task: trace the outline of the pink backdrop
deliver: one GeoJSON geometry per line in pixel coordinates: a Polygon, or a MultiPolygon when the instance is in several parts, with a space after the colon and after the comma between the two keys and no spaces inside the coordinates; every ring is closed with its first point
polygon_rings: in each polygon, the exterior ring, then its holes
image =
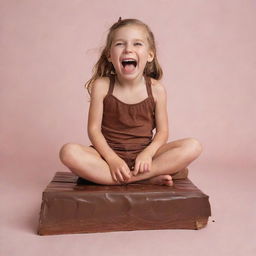
{"type": "Polygon", "coordinates": [[[39,204],[42,190],[56,171],[67,171],[66,167],[61,164],[58,157],[59,148],[65,143],[70,142],[89,144],[86,128],[87,124],[88,97],[83,85],[90,78],[92,68],[99,56],[100,48],[104,44],[108,28],[119,18],[139,18],[150,26],[156,37],[159,59],[164,71],[163,82],[167,87],[170,130],[170,140],[188,137],[195,137],[203,144],[204,152],[191,169],[206,169],[216,166],[216,170],[225,166],[225,172],[230,173],[235,168],[239,167],[242,174],[250,172],[255,178],[256,126],[256,31],[256,1],[251,0],[193,0],[189,1],[165,0],[154,1],[140,0],[121,1],[113,0],[106,1],[58,0],[26,0],[20,1],[2,0],[0,7],[1,30],[0,43],[1,81],[0,98],[0,146],[1,170],[5,178],[4,188],[9,188],[6,182],[23,178],[40,185],[35,201],[39,204]]]}
{"type": "Polygon", "coordinates": [[[238,165],[255,165],[256,137],[255,129],[256,95],[256,57],[255,14],[255,1],[224,1],[216,1],[186,1],[159,1],[158,7],[162,15],[154,14],[155,2],[143,1],[136,2],[136,9],[131,3],[122,9],[122,1],[92,1],[89,6],[87,1],[32,1],[5,1],[1,8],[2,23],[1,42],[1,149],[2,164],[7,168],[13,165],[25,169],[30,166],[38,170],[57,170],[62,166],[58,159],[59,148],[66,142],[89,143],[86,130],[88,103],[87,93],[83,86],[84,82],[90,78],[91,70],[99,55],[100,48],[104,43],[108,28],[119,16],[140,18],[152,28],[156,38],[160,62],[164,71],[163,83],[167,86],[170,129],[170,140],[186,137],[195,137],[202,142],[204,149],[201,159],[205,165],[216,163],[238,165]],[[141,12],[146,2],[147,9],[141,12]],[[234,7],[230,10],[228,3],[234,7]],[[115,9],[109,8],[115,4],[115,9]]]}

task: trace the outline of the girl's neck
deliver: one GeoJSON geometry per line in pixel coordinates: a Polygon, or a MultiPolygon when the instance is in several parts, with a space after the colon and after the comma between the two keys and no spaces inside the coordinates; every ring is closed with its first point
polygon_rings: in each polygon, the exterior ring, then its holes
{"type": "Polygon", "coordinates": [[[128,88],[132,89],[133,87],[133,89],[145,83],[145,79],[143,75],[141,75],[137,77],[134,79],[130,79],[120,78],[117,74],[116,76],[116,81],[118,84],[120,86],[124,88],[128,88]]]}

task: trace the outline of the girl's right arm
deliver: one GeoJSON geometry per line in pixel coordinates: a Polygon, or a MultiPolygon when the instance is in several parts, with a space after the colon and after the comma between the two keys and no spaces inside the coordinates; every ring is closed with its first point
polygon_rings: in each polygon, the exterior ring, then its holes
{"type": "Polygon", "coordinates": [[[103,101],[108,91],[109,83],[109,78],[100,78],[96,80],[93,84],[91,92],[91,99],[88,116],[88,134],[89,138],[93,145],[97,150],[103,157],[109,165],[111,173],[113,180],[123,182],[129,179],[131,174],[129,168],[123,159],[120,158],[110,147],[107,143],[101,131],[101,127],[103,112],[103,101]]]}

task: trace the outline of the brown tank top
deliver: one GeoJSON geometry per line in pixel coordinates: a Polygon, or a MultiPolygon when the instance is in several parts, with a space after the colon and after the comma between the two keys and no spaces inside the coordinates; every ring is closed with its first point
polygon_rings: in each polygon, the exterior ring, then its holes
{"type": "Polygon", "coordinates": [[[114,75],[110,77],[110,83],[108,92],[103,101],[103,109],[102,128],[102,132],[106,140],[110,147],[114,150],[134,151],[142,150],[149,145],[152,140],[153,134],[153,129],[156,127],[155,122],[155,104],[154,99],[152,94],[151,83],[151,79],[145,75],[144,78],[145,78],[148,97],[142,101],[138,103],[132,104],[125,103],[121,101],[112,94],[113,92],[115,81],[115,77],[114,75]]]}

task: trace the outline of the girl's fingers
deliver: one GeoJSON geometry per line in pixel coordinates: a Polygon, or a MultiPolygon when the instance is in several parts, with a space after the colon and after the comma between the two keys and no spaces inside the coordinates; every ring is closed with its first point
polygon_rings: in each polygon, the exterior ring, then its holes
{"type": "Polygon", "coordinates": [[[147,164],[145,162],[143,165],[143,173],[146,172],[147,166],[147,164]]]}
{"type": "Polygon", "coordinates": [[[123,166],[121,170],[123,171],[121,172],[124,180],[128,180],[130,177],[130,171],[126,170],[128,169],[124,167],[123,166]]]}
{"type": "Polygon", "coordinates": [[[116,173],[113,173],[111,172],[112,177],[115,182],[118,182],[117,178],[115,174],[116,173]]]}
{"type": "Polygon", "coordinates": [[[140,171],[141,173],[145,172],[149,172],[150,170],[150,164],[148,163],[141,163],[140,168],[141,166],[140,171]]]}
{"type": "Polygon", "coordinates": [[[135,177],[138,173],[140,168],[140,162],[136,162],[135,165],[134,171],[134,175],[135,177]]]}
{"type": "Polygon", "coordinates": [[[144,168],[145,164],[146,163],[141,163],[140,166],[140,173],[143,173],[144,171],[145,166],[144,168]]]}
{"type": "Polygon", "coordinates": [[[123,182],[124,180],[120,170],[119,169],[116,173],[117,175],[118,181],[123,182]]]}
{"type": "Polygon", "coordinates": [[[137,175],[138,173],[149,172],[151,168],[151,164],[147,163],[139,162],[135,164],[134,172],[133,170],[134,175],[137,175]]]}

